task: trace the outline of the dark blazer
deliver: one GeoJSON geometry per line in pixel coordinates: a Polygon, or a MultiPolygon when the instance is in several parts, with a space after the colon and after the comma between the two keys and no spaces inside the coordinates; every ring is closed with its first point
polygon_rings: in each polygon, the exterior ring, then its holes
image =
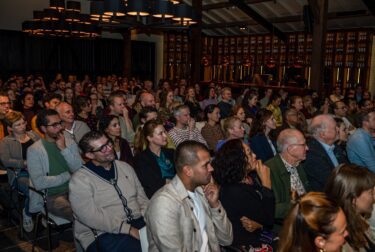
{"type": "MultiPolygon", "coordinates": [[[[147,148],[135,156],[135,164],[134,169],[143,188],[149,200],[155,192],[165,185],[166,181],[162,177],[161,170],[154,155],[149,148],[147,148]]],[[[165,155],[167,159],[174,163],[174,150],[172,149],[162,148],[162,150],[165,155]]]]}
{"type": "MultiPolygon", "coordinates": [[[[123,138],[120,137],[120,161],[123,161],[127,163],[131,166],[134,167],[134,157],[129,144],[127,140],[123,138]]],[[[119,157],[115,158],[118,159],[118,158],[119,157]]]]}
{"type": "MultiPolygon", "coordinates": [[[[279,154],[274,157],[266,162],[265,165],[269,167],[270,169],[272,187],[275,197],[276,206],[275,213],[275,220],[274,231],[279,232],[281,228],[282,224],[290,209],[292,205],[291,202],[291,186],[290,175],[285,166],[279,154]]],[[[311,189],[309,184],[304,170],[301,164],[297,168],[298,173],[301,181],[305,189],[308,193],[311,189]]]]}
{"type": "Polygon", "coordinates": [[[259,229],[253,232],[247,231],[242,225],[240,220],[242,216],[244,216],[263,225],[265,229],[271,230],[273,224],[275,209],[275,199],[272,190],[262,186],[258,183],[256,183],[251,185],[242,183],[230,184],[222,185],[220,189],[220,200],[226,212],[228,217],[232,224],[233,230],[233,245],[237,247],[244,245],[251,245],[254,247],[260,247],[261,243],[260,238],[261,234],[261,230],[259,229]]]}
{"type": "MultiPolygon", "coordinates": [[[[249,144],[252,151],[256,154],[258,160],[259,159],[263,161],[261,162],[265,162],[268,160],[274,157],[274,154],[270,145],[268,141],[266,136],[263,134],[257,134],[250,138],[250,142],[249,144]]],[[[274,142],[273,145],[275,148],[276,149],[274,142]]]]}
{"type": "MultiPolygon", "coordinates": [[[[326,152],[323,146],[314,138],[310,138],[308,141],[308,146],[309,150],[307,152],[306,159],[303,163],[303,165],[307,178],[312,189],[312,191],[323,191],[328,178],[331,174],[332,171],[335,167],[330,158],[326,152]]],[[[339,164],[344,163],[348,163],[348,162],[340,147],[336,146],[334,150],[335,155],[339,164]]]]}

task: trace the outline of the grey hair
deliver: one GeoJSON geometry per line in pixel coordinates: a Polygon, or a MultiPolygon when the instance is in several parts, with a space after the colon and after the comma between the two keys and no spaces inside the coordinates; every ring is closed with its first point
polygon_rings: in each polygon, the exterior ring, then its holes
{"type": "MultiPolygon", "coordinates": [[[[314,121],[314,117],[313,120],[312,120],[308,130],[310,134],[314,137],[319,137],[319,136],[321,132],[325,132],[328,127],[328,124],[329,120],[322,120],[319,118],[320,120],[315,119],[314,121]]],[[[320,115],[316,117],[315,118],[322,117],[328,117],[334,120],[334,118],[332,115],[328,114],[329,115],[320,115]]]]}
{"type": "Polygon", "coordinates": [[[176,117],[180,115],[181,114],[181,110],[188,108],[186,109],[188,109],[190,108],[186,105],[180,105],[176,107],[173,112],[173,116],[176,117]]]}
{"type": "Polygon", "coordinates": [[[298,140],[297,139],[295,136],[289,135],[284,136],[286,137],[281,137],[277,139],[277,150],[279,153],[283,153],[290,145],[295,144],[296,144],[298,140]]]}

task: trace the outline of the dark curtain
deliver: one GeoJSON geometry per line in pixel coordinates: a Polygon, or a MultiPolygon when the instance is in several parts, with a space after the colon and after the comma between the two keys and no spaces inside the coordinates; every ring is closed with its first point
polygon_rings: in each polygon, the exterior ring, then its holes
{"type": "Polygon", "coordinates": [[[132,76],[133,76],[142,80],[150,80],[155,82],[155,43],[151,42],[137,41],[132,41],[132,58],[131,62],[132,76]]]}
{"type": "Polygon", "coordinates": [[[13,31],[0,30],[0,76],[7,77],[12,74],[42,74],[51,78],[58,72],[64,75],[71,74],[75,74],[80,77],[86,74],[93,76],[104,74],[116,74],[121,75],[123,70],[123,41],[114,39],[97,39],[93,40],[87,39],[57,38],[33,37],[27,35],[21,32],[13,31]]]}

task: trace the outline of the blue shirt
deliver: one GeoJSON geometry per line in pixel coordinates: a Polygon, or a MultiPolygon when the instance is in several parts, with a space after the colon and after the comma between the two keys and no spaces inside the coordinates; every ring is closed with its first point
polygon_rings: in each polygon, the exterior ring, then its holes
{"type": "Polygon", "coordinates": [[[371,171],[375,173],[375,151],[373,143],[373,139],[371,135],[362,128],[358,128],[349,138],[347,144],[347,151],[348,157],[350,162],[362,166],[367,167],[371,171]]]}
{"type": "Polygon", "coordinates": [[[319,142],[323,147],[325,151],[328,155],[334,166],[337,167],[339,164],[337,159],[334,153],[334,151],[335,145],[331,145],[331,146],[325,143],[318,140],[319,142]]]}
{"type": "Polygon", "coordinates": [[[165,179],[172,179],[175,175],[174,166],[172,161],[166,158],[166,157],[162,150],[160,152],[160,156],[155,155],[153,152],[151,152],[155,157],[160,168],[162,174],[162,178],[165,179]]]}

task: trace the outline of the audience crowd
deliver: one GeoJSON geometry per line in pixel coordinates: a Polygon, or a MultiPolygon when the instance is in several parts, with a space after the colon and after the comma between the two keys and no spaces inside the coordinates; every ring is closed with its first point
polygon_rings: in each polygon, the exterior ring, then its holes
{"type": "Polygon", "coordinates": [[[285,89],[261,88],[246,89],[237,97],[229,87],[221,87],[212,83],[207,86],[188,86],[184,78],[173,85],[165,79],[157,85],[147,80],[143,82],[114,75],[97,77],[94,82],[87,76],[81,81],[71,74],[65,80],[59,73],[54,80],[46,84],[41,76],[13,76],[0,84],[0,168],[7,171],[10,188],[21,192],[24,196],[21,224],[26,232],[34,230],[34,214],[43,211],[42,197],[36,191],[46,194],[48,212],[73,223],[73,232],[78,245],[86,251],[142,251],[140,240],[148,240],[148,251],[277,251],[285,252],[320,251],[332,252],[345,251],[375,251],[375,218],[373,214],[375,177],[375,101],[371,99],[371,94],[360,86],[344,90],[336,87],[324,97],[319,97],[314,90],[305,90],[303,94],[288,93],[285,89]]]}

